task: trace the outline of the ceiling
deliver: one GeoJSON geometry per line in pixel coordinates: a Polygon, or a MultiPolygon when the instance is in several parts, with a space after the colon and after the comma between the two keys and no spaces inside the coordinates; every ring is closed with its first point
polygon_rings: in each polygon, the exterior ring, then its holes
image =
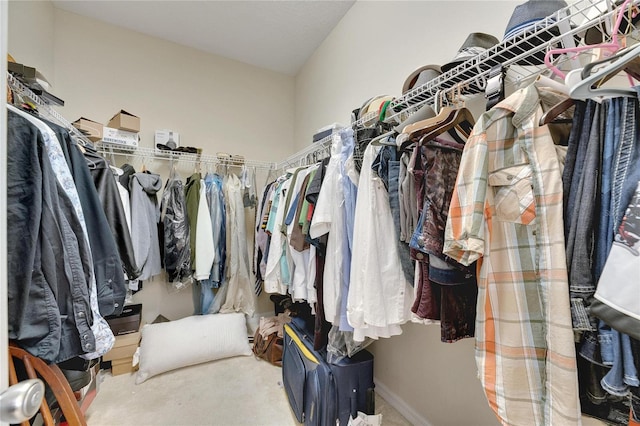
{"type": "Polygon", "coordinates": [[[294,76],[355,2],[355,0],[310,0],[246,1],[242,0],[228,1],[75,1],[52,0],[55,7],[121,27],[278,72],[294,76]]]}

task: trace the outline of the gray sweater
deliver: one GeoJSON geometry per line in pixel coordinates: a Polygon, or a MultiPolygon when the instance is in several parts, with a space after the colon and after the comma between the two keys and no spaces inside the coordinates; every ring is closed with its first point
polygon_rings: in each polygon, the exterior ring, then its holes
{"type": "Polygon", "coordinates": [[[131,178],[130,182],[131,204],[131,235],[136,263],[141,270],[141,274],[137,279],[146,280],[161,272],[161,264],[158,233],[158,225],[160,214],[157,198],[157,193],[160,189],[162,184],[160,176],[156,174],[144,173],[135,173],[131,178]]]}

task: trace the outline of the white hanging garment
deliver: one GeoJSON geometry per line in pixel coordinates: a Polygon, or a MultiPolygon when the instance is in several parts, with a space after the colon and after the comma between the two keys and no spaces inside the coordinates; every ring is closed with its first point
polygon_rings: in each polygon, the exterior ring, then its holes
{"type": "Polygon", "coordinates": [[[387,192],[381,179],[373,173],[371,166],[380,147],[369,145],[365,151],[361,170],[356,207],[351,275],[347,306],[347,316],[349,323],[354,329],[354,341],[363,341],[365,337],[375,338],[388,337],[402,333],[400,325],[410,320],[410,308],[413,300],[413,292],[410,285],[407,281],[401,267],[394,233],[384,231],[393,229],[394,225],[387,192]]]}

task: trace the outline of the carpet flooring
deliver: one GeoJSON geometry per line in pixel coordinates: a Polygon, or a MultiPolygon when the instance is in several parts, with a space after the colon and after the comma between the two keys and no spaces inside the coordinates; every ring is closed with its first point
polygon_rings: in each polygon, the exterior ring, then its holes
{"type": "MultiPolygon", "coordinates": [[[[89,426],[135,425],[140,426],[181,425],[187,426],[206,425],[233,426],[237,425],[276,426],[299,425],[289,406],[282,382],[281,369],[250,356],[230,358],[184,368],[153,377],[139,385],[134,385],[135,373],[113,376],[109,373],[100,373],[98,394],[86,413],[89,426]]],[[[382,413],[382,424],[386,426],[403,426],[411,424],[380,397],[376,395],[376,414],[382,413]]]]}

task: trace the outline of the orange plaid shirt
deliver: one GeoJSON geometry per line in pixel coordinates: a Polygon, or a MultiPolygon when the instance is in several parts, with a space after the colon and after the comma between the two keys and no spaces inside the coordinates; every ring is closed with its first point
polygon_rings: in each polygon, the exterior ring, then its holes
{"type": "Polygon", "coordinates": [[[481,116],[465,146],[450,207],[446,229],[444,253],[466,266],[479,259],[476,334],[476,359],[480,378],[489,404],[503,424],[523,426],[538,425],[577,425],[581,420],[575,352],[570,311],[563,228],[561,167],[549,129],[537,126],[542,112],[538,90],[533,86],[518,91],[481,116]]]}

